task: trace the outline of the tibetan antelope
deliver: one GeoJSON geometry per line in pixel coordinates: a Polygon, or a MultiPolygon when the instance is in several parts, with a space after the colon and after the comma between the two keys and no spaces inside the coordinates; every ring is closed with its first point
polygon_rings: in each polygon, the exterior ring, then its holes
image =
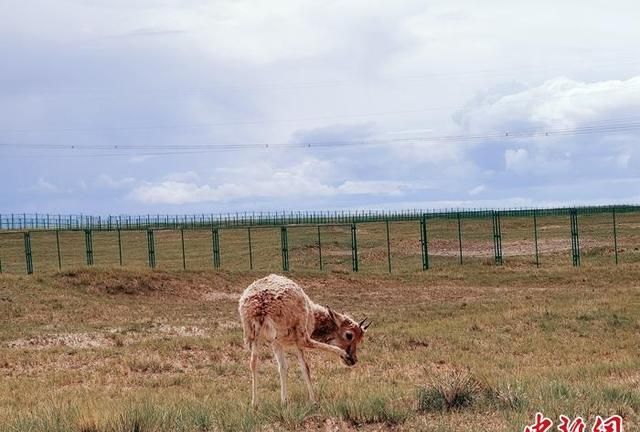
{"type": "Polygon", "coordinates": [[[306,384],[310,401],[315,402],[308,365],[304,355],[304,350],[315,349],[324,351],[338,355],[347,366],[354,366],[357,361],[356,348],[371,323],[365,324],[366,319],[358,323],[346,316],[333,311],[328,307],[315,304],[296,283],[285,277],[273,274],[256,281],[246,288],[239,301],[239,312],[242,323],[245,343],[251,352],[250,365],[252,376],[252,406],[257,404],[257,373],[258,349],[261,342],[270,344],[278,367],[281,389],[281,399],[284,404],[287,398],[287,366],[284,350],[291,349],[296,353],[304,380],[306,384]]]}

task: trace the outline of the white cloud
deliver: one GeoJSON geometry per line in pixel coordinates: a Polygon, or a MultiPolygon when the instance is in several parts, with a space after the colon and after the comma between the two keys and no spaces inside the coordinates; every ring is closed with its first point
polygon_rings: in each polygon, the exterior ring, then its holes
{"type": "Polygon", "coordinates": [[[164,176],[163,180],[167,182],[174,182],[183,183],[196,182],[200,180],[200,176],[196,172],[192,171],[186,171],[184,172],[177,172],[168,174],[164,176]]]}
{"type": "Polygon", "coordinates": [[[157,158],[157,156],[151,155],[140,155],[138,156],[134,156],[127,158],[127,162],[131,164],[142,164],[142,163],[152,159],[157,158]]]}
{"type": "Polygon", "coordinates": [[[584,180],[588,178],[606,179],[614,172],[618,175],[629,175],[638,164],[638,142],[640,131],[632,114],[640,109],[640,76],[625,80],[600,81],[587,83],[560,77],[526,89],[514,87],[511,93],[508,88],[495,94],[488,93],[479,98],[458,113],[459,123],[468,134],[502,134],[509,132],[511,137],[501,136],[492,139],[478,140],[466,146],[467,152],[473,148],[480,161],[484,158],[496,157],[499,150],[502,155],[506,172],[520,176],[533,175],[548,183],[584,180]],[[537,136],[528,136],[526,132],[538,132],[537,136]],[[497,151],[482,152],[493,148],[497,151]],[[572,133],[578,127],[579,133],[572,133]],[[519,132],[526,133],[519,138],[519,132]]]}
{"type": "Polygon", "coordinates": [[[410,185],[404,182],[390,181],[346,181],[336,188],[337,193],[348,194],[379,195],[402,195],[405,190],[409,189],[410,185]]]}
{"type": "Polygon", "coordinates": [[[506,169],[517,172],[522,172],[528,166],[529,156],[527,149],[521,148],[517,149],[507,149],[505,152],[505,161],[506,169]]]}
{"type": "Polygon", "coordinates": [[[561,128],[574,128],[582,124],[609,118],[615,120],[628,118],[630,113],[636,112],[640,107],[640,76],[623,81],[617,80],[593,82],[589,83],[576,81],[561,77],[549,80],[536,87],[496,97],[490,94],[464,109],[459,115],[460,122],[470,132],[486,133],[495,131],[504,132],[521,130],[525,125],[545,128],[550,130],[561,128]]]}
{"type": "Polygon", "coordinates": [[[474,196],[480,194],[486,190],[486,186],[482,184],[470,189],[468,193],[468,194],[472,196],[474,196]]]}
{"type": "Polygon", "coordinates": [[[228,202],[238,200],[248,200],[260,198],[285,198],[293,200],[306,197],[323,198],[333,197],[341,195],[401,196],[404,192],[407,186],[402,182],[366,181],[347,181],[336,186],[314,182],[307,179],[295,178],[281,172],[270,181],[248,182],[243,184],[225,183],[216,186],[212,185],[172,181],[163,181],[155,184],[147,183],[134,188],[128,197],[144,204],[168,204],[175,205],[210,202],[228,202]]]}
{"type": "Polygon", "coordinates": [[[112,176],[106,174],[102,174],[97,178],[96,183],[98,185],[110,189],[118,189],[130,186],[136,182],[136,178],[132,177],[113,178],[112,176]]]}
{"type": "Polygon", "coordinates": [[[321,161],[307,159],[289,167],[277,166],[265,161],[257,161],[253,164],[247,163],[232,169],[223,168],[206,183],[200,182],[196,173],[179,173],[167,175],[160,182],[147,182],[136,187],[130,192],[129,197],[136,201],[149,204],[181,204],[207,202],[226,202],[243,199],[315,196],[329,196],[335,193],[332,187],[322,182],[323,173],[321,168],[326,164],[321,161]]]}
{"type": "Polygon", "coordinates": [[[264,198],[305,199],[311,197],[315,199],[336,197],[341,195],[348,196],[364,195],[377,196],[399,196],[412,189],[410,184],[398,181],[362,180],[352,180],[336,181],[332,179],[332,166],[327,162],[314,159],[305,159],[299,163],[288,167],[278,166],[265,162],[259,163],[252,169],[239,170],[233,169],[223,169],[207,183],[197,182],[197,176],[189,175],[169,175],[158,182],[146,182],[135,187],[129,194],[129,198],[142,203],[151,204],[170,204],[175,205],[206,202],[226,202],[264,198]]]}
{"type": "Polygon", "coordinates": [[[302,183],[292,184],[275,180],[270,182],[250,183],[244,184],[224,183],[217,186],[171,181],[165,181],[155,184],[145,184],[137,187],[130,193],[129,197],[139,202],[147,204],[171,204],[175,205],[195,203],[229,201],[255,198],[298,197],[307,193],[313,193],[317,196],[331,195],[331,189],[325,185],[302,183]]]}
{"type": "Polygon", "coordinates": [[[37,183],[29,188],[29,190],[38,192],[53,193],[59,193],[63,191],[60,188],[54,184],[46,180],[42,177],[39,177],[37,183]]]}
{"type": "Polygon", "coordinates": [[[464,143],[451,142],[447,143],[443,143],[436,140],[430,142],[427,137],[425,140],[412,142],[408,141],[393,144],[393,156],[399,159],[401,163],[409,161],[439,165],[443,167],[448,165],[451,166],[461,164],[465,158],[465,148],[469,146],[464,143]]]}

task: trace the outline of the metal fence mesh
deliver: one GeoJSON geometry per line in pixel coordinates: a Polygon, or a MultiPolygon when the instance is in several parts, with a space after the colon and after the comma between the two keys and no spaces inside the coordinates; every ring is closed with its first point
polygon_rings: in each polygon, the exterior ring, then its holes
{"type": "MultiPolygon", "coordinates": [[[[144,226],[146,222],[139,218],[128,221],[130,229],[84,229],[79,218],[66,220],[75,229],[47,230],[57,218],[39,216],[37,223],[41,230],[7,230],[6,217],[0,235],[0,270],[4,273],[44,272],[90,265],[103,266],[151,267],[170,270],[195,270],[217,268],[232,270],[287,271],[323,271],[381,273],[408,273],[440,267],[466,265],[611,265],[640,262],[640,208],[623,207],[512,211],[449,212],[414,214],[409,212],[397,214],[395,219],[386,219],[372,213],[359,215],[359,222],[331,223],[347,216],[336,214],[326,220],[315,216],[316,224],[307,224],[309,215],[298,215],[293,225],[291,219],[275,217],[265,224],[240,226],[241,219],[228,218],[226,227],[207,225],[206,216],[186,218],[165,218],[163,228],[153,229],[144,226]],[[215,249],[219,247],[219,267],[214,256],[215,249]],[[178,223],[191,223],[187,229],[178,223]]],[[[30,225],[23,219],[15,220],[11,224],[21,227],[30,225]]],[[[116,226],[103,220],[94,223],[104,226],[116,226]]]]}
{"type": "Polygon", "coordinates": [[[351,235],[350,226],[346,225],[329,225],[320,227],[321,235],[323,259],[323,268],[330,271],[339,271],[348,272],[352,271],[352,258],[351,235]]]}
{"type": "Polygon", "coordinates": [[[290,226],[288,229],[288,244],[290,269],[300,271],[311,271],[324,269],[324,265],[321,261],[324,246],[321,231],[320,234],[320,243],[318,240],[318,234],[321,229],[316,226],[290,226]]]}

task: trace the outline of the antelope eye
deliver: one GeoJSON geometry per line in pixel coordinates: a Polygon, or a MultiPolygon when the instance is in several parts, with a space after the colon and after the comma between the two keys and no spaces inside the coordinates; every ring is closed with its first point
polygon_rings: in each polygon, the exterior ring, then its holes
{"type": "Polygon", "coordinates": [[[346,339],[350,341],[353,339],[353,333],[349,332],[348,331],[345,335],[346,339]]]}

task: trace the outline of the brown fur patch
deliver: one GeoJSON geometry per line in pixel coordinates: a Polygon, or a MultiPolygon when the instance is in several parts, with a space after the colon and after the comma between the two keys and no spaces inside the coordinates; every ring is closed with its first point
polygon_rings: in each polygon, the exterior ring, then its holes
{"type": "Polygon", "coordinates": [[[334,321],[328,314],[322,313],[322,311],[315,311],[314,314],[315,323],[315,327],[313,332],[311,338],[318,341],[326,343],[334,336],[338,328],[334,321]]]}

